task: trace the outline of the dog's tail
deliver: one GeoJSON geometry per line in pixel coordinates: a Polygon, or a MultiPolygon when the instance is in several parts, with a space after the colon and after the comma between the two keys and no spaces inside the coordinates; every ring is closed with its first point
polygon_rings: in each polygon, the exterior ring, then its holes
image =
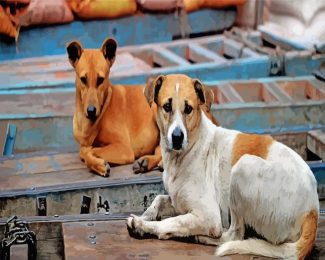
{"type": "Polygon", "coordinates": [[[263,240],[253,239],[244,240],[240,241],[230,241],[223,244],[217,249],[216,254],[219,256],[234,254],[250,254],[274,258],[289,259],[296,259],[303,260],[310,253],[313,248],[315,240],[317,228],[318,218],[318,213],[314,210],[308,213],[304,216],[303,221],[301,227],[301,233],[300,237],[298,241],[293,243],[284,243],[280,245],[274,245],[267,242],[263,240]]]}

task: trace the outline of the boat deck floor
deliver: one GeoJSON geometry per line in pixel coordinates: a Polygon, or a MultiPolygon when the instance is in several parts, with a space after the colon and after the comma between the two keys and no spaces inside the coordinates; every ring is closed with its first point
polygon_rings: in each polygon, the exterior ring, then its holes
{"type": "Polygon", "coordinates": [[[153,177],[161,177],[161,172],[157,171],[152,171],[145,174],[135,175],[132,170],[132,165],[118,166],[112,167],[109,178],[104,178],[91,172],[80,159],[79,154],[74,152],[62,153],[44,153],[34,153],[17,155],[12,158],[0,158],[0,166],[1,170],[0,181],[0,194],[4,195],[11,192],[16,191],[27,192],[25,191],[49,190],[54,191],[55,188],[59,187],[63,189],[71,188],[77,186],[83,187],[86,185],[96,184],[100,185],[109,184],[118,181],[134,180],[149,179],[153,177]]]}
{"type": "MultiPolygon", "coordinates": [[[[74,259],[87,259],[91,256],[94,259],[185,259],[218,259],[214,254],[216,247],[191,243],[182,241],[169,240],[147,239],[141,240],[130,237],[127,230],[126,225],[124,220],[119,220],[115,221],[104,221],[88,223],[89,222],[75,222],[63,224],[64,249],[65,259],[69,260],[74,259]]],[[[325,217],[322,217],[320,220],[316,246],[310,259],[323,259],[325,256],[325,217]]],[[[269,259],[264,257],[232,255],[232,256],[219,259],[240,259],[246,260],[251,259],[269,259]]]]}

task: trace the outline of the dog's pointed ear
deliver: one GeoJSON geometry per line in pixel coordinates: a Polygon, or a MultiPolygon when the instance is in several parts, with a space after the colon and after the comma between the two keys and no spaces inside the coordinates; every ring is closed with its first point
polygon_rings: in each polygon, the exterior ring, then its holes
{"type": "Polygon", "coordinates": [[[78,41],[73,41],[69,43],[68,42],[66,49],[68,54],[69,60],[69,61],[73,67],[75,67],[83,51],[83,47],[81,45],[78,41]]]}
{"type": "Polygon", "coordinates": [[[209,112],[211,108],[211,106],[214,100],[214,95],[213,91],[209,88],[203,85],[203,84],[200,80],[196,79],[193,79],[193,84],[196,92],[200,101],[201,106],[202,105],[205,104],[207,109],[207,112],[209,112]]]}
{"type": "Polygon", "coordinates": [[[105,39],[101,47],[101,50],[105,58],[105,59],[109,61],[111,65],[112,66],[115,60],[116,55],[117,43],[114,39],[110,38],[106,38],[108,39],[105,39]]]}
{"type": "Polygon", "coordinates": [[[165,78],[165,76],[161,75],[152,80],[150,77],[147,81],[147,82],[146,86],[144,90],[144,94],[150,106],[151,106],[153,102],[158,103],[158,95],[161,87],[165,78]]]}

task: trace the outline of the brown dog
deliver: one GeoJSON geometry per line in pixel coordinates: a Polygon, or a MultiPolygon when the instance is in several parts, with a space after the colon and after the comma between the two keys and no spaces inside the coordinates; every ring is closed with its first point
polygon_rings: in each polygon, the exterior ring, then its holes
{"type": "Polygon", "coordinates": [[[159,144],[159,131],[156,122],[156,106],[149,106],[143,94],[144,86],[112,86],[109,80],[109,75],[110,69],[114,62],[116,53],[117,45],[116,41],[112,39],[106,39],[103,43],[101,49],[83,49],[80,43],[75,41],[68,44],[67,49],[70,63],[74,67],[76,74],[76,101],[75,112],[73,120],[73,130],[74,136],[80,145],[80,157],[91,170],[103,176],[108,176],[110,171],[110,164],[124,165],[134,162],[133,169],[135,173],[148,171],[156,167],[161,160],[161,154],[159,144]],[[138,158],[136,162],[133,161],[138,158]]]}

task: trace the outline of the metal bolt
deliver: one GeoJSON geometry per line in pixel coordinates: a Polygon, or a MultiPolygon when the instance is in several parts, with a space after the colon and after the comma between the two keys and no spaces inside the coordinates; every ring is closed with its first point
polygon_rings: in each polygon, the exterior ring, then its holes
{"type": "Polygon", "coordinates": [[[90,235],[89,238],[91,239],[95,239],[96,237],[96,235],[90,235]]]}
{"type": "Polygon", "coordinates": [[[89,226],[94,226],[94,223],[90,222],[86,224],[89,226]]]}

